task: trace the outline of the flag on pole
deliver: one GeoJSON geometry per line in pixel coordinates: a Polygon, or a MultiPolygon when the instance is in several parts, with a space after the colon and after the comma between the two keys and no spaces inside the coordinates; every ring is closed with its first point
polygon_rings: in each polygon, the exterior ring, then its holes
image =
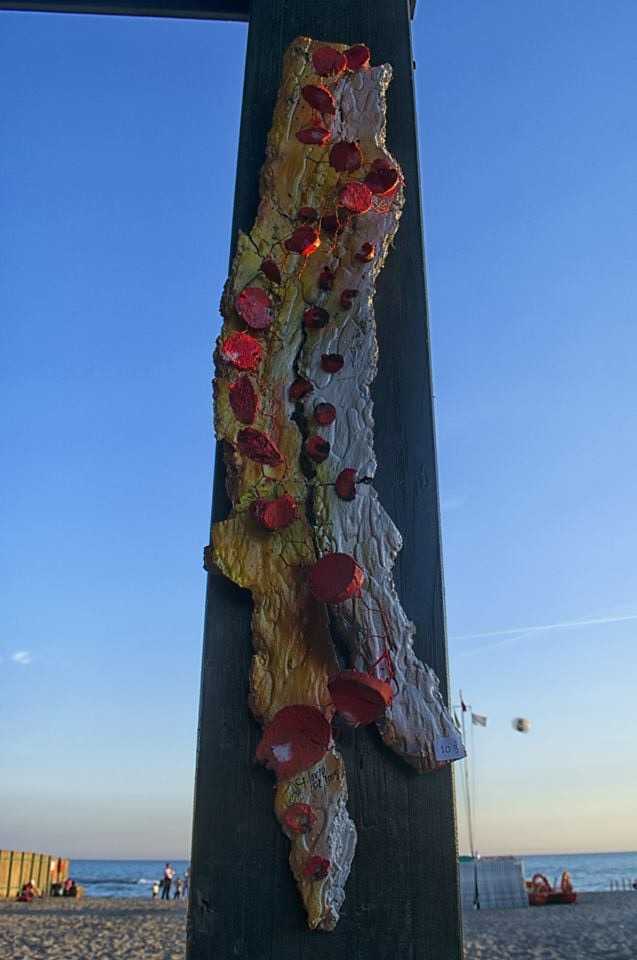
{"type": "Polygon", "coordinates": [[[472,724],[484,727],[488,726],[487,725],[487,717],[483,715],[476,714],[472,712],[471,716],[472,724]]]}
{"type": "Polygon", "coordinates": [[[468,709],[462,698],[462,694],[460,697],[461,703],[461,709],[463,713],[467,713],[468,709]]]}

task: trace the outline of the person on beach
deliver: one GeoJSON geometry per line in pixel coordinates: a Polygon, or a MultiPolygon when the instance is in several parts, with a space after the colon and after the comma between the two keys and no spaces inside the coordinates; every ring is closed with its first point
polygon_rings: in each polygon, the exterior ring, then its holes
{"type": "Polygon", "coordinates": [[[36,897],[42,896],[40,892],[32,879],[30,881],[24,884],[17,898],[18,902],[31,902],[36,897]]]}
{"type": "Polygon", "coordinates": [[[184,898],[188,897],[189,888],[190,870],[188,866],[184,872],[183,889],[183,894],[184,898]]]}
{"type": "Polygon", "coordinates": [[[164,871],[161,899],[164,900],[169,900],[170,896],[170,891],[175,872],[170,863],[166,863],[164,871]]]}
{"type": "Polygon", "coordinates": [[[182,894],[182,881],[178,876],[174,882],[175,890],[173,895],[173,899],[180,899],[182,894]]]}
{"type": "Polygon", "coordinates": [[[154,899],[158,896],[160,889],[160,885],[158,881],[154,881],[151,888],[152,898],[154,899]]]}

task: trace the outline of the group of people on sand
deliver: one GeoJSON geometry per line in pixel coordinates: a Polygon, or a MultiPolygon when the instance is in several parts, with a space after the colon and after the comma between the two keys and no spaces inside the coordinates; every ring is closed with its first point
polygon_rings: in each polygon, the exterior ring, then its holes
{"type": "Polygon", "coordinates": [[[161,893],[161,900],[169,900],[172,891],[172,899],[186,898],[188,895],[189,887],[190,869],[186,868],[183,878],[178,877],[175,870],[170,863],[166,863],[161,881],[155,881],[152,885],[151,892],[154,899],[161,893]]]}
{"type": "MultiPolygon", "coordinates": [[[[74,880],[68,878],[63,882],[53,883],[50,890],[51,896],[58,897],[78,897],[78,889],[74,880]]],[[[30,902],[36,898],[42,897],[43,895],[36,885],[33,879],[23,884],[17,896],[18,902],[30,902]]]]}
{"type": "Polygon", "coordinates": [[[62,883],[58,882],[51,885],[51,895],[55,897],[77,897],[79,893],[75,880],[68,878],[62,883]]]}

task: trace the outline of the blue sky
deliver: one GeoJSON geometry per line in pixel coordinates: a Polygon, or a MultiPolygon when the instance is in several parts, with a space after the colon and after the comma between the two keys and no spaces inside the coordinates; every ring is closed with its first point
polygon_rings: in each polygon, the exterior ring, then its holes
{"type": "MultiPolygon", "coordinates": [[[[219,321],[217,305],[226,274],[245,38],[244,25],[2,13],[0,36],[0,177],[1,447],[3,468],[0,639],[1,802],[0,846],[49,849],[73,856],[178,856],[188,852],[204,584],[200,550],[207,539],[212,459],[210,392],[211,352],[219,321]]],[[[636,7],[630,2],[421,2],[414,29],[421,140],[451,665],[454,685],[490,723],[475,730],[479,846],[484,852],[637,849],[637,777],[632,769],[637,617],[635,477],[637,472],[635,236],[637,123],[634,112],[636,7]],[[512,716],[532,719],[528,737],[512,732],[512,716]]]]}

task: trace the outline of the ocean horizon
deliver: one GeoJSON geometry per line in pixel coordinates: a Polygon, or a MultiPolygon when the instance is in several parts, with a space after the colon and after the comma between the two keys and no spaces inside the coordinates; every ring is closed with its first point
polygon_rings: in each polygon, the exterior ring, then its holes
{"type": "MultiPolygon", "coordinates": [[[[71,859],[71,875],[84,889],[86,896],[112,898],[150,898],[153,881],[160,880],[166,862],[170,862],[179,877],[183,877],[190,861],[183,859],[71,859]]],[[[524,874],[528,879],[535,873],[544,873],[551,883],[558,879],[564,869],[570,872],[575,889],[582,892],[589,892],[609,890],[612,882],[637,881],[637,851],[610,853],[567,853],[531,855],[509,854],[523,861],[524,874]]]]}

